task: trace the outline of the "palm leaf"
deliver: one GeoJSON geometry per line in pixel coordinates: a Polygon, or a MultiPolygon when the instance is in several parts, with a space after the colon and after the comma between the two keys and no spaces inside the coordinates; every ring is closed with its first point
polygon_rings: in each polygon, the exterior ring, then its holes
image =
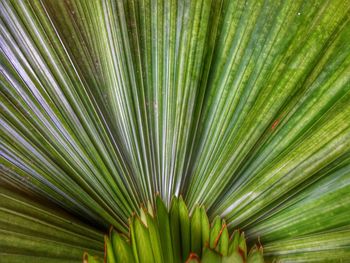
{"type": "Polygon", "coordinates": [[[63,211],[51,208],[47,202],[40,201],[34,197],[16,193],[11,189],[7,189],[1,186],[0,205],[0,237],[1,241],[0,248],[0,257],[2,262],[29,262],[33,261],[38,262],[81,262],[84,251],[100,255],[103,248],[103,234],[78,220],[63,211]]]}
{"type": "MultiPolygon", "coordinates": [[[[210,221],[217,215],[225,217],[229,229],[240,227],[246,231],[250,243],[260,238],[269,257],[277,256],[283,261],[323,261],[348,259],[350,249],[348,228],[350,161],[350,4],[348,0],[321,1],[223,0],[165,0],[73,0],[35,0],[31,1],[0,0],[0,17],[1,159],[0,180],[14,192],[19,191],[44,199],[93,225],[106,229],[111,224],[120,232],[128,235],[128,219],[141,203],[155,206],[155,192],[159,194],[169,210],[172,195],[183,195],[190,212],[194,212],[198,203],[207,206],[210,221]]],[[[42,250],[36,257],[42,261],[51,256],[42,250]]],[[[41,218],[38,213],[31,215],[31,222],[41,218]]],[[[15,207],[9,207],[6,213],[16,213],[15,207]]],[[[23,222],[29,230],[35,223],[23,222]]],[[[102,249],[98,241],[91,249],[102,249]]],[[[7,239],[19,248],[23,244],[7,239]]],[[[1,188],[1,194],[9,194],[5,188],[1,188]]],[[[63,241],[62,246],[69,245],[68,239],[63,241]]],[[[28,197],[23,206],[32,202],[28,197]]],[[[28,238],[33,238],[34,233],[28,232],[28,238]]],[[[13,233],[11,239],[21,238],[13,233]]],[[[1,241],[11,237],[3,235],[1,241]]]]}

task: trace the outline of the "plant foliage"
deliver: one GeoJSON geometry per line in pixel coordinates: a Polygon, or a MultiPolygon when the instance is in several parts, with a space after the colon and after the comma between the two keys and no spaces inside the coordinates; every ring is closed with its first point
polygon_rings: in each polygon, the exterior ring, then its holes
{"type": "MultiPolygon", "coordinates": [[[[1,158],[0,181],[4,186],[0,194],[7,195],[5,188],[11,188],[11,195],[20,190],[38,200],[47,199],[50,207],[60,207],[94,228],[105,229],[111,224],[121,233],[128,235],[128,219],[141,203],[155,205],[156,192],[170,209],[171,197],[182,195],[192,215],[197,204],[206,206],[210,221],[217,215],[225,218],[228,229],[239,228],[245,231],[248,243],[260,238],[266,255],[286,262],[346,260],[350,258],[350,46],[350,0],[292,0],[0,0],[0,49],[1,135],[0,150],[1,158]]],[[[21,249],[24,244],[15,239],[21,230],[7,226],[0,225],[1,231],[11,231],[12,250],[0,249],[0,259],[10,263],[13,255],[31,256],[34,262],[39,255],[30,250],[21,249]]],[[[36,224],[37,212],[22,224],[29,229],[36,224]]],[[[17,213],[15,207],[1,208],[1,213],[17,213]]],[[[100,250],[100,240],[90,249],[100,250]]],[[[20,205],[24,207],[32,201],[27,199],[20,205]]],[[[1,235],[1,244],[10,237],[1,235]]]]}
{"type": "MultiPolygon", "coordinates": [[[[156,210],[149,204],[147,209],[141,206],[140,217],[134,214],[129,221],[129,227],[130,231],[129,236],[124,236],[111,228],[109,236],[105,236],[105,259],[110,263],[157,262],[157,263],[168,262],[182,262],[235,263],[263,263],[263,248],[259,245],[254,246],[247,254],[247,247],[244,233],[236,229],[230,237],[225,221],[218,216],[213,220],[211,226],[204,206],[196,206],[191,216],[189,215],[187,207],[182,198],[173,197],[171,204],[170,211],[167,211],[165,205],[159,196],[156,199],[156,210]]],[[[98,258],[85,254],[84,258],[88,263],[98,261],[98,258]]]]}

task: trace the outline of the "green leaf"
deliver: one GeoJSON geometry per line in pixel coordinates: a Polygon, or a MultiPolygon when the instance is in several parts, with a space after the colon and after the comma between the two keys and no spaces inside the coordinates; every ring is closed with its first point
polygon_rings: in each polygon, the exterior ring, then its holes
{"type": "MultiPolygon", "coordinates": [[[[168,0],[130,0],[62,1],[40,0],[1,0],[0,5],[0,38],[1,156],[0,183],[30,195],[24,202],[16,202],[10,198],[0,199],[2,209],[0,220],[2,234],[0,244],[8,244],[0,256],[6,262],[56,262],[63,255],[72,255],[73,262],[81,249],[98,253],[101,248],[101,234],[88,225],[106,231],[111,224],[121,233],[129,235],[132,246],[136,245],[134,225],[128,230],[128,218],[143,203],[153,217],[153,207],[159,207],[155,192],[165,203],[156,219],[162,233],[159,237],[162,248],[170,253],[161,257],[168,262],[179,245],[171,243],[172,238],[181,240],[182,260],[188,258],[194,238],[190,233],[198,224],[191,226],[187,211],[193,213],[197,205],[205,205],[211,220],[219,215],[226,220],[228,231],[237,228],[244,230],[249,244],[260,238],[271,258],[278,255],[282,260],[316,262],[348,259],[348,245],[336,246],[344,242],[335,235],[349,226],[350,104],[350,40],[349,0],[320,1],[244,0],[168,0]],[[173,195],[184,197],[188,207],[179,199],[179,228],[176,220],[166,215],[173,195]],[[305,240],[305,251],[293,252],[294,240],[305,240]],[[61,214],[54,216],[56,208],[70,213],[72,220],[61,214]],[[319,241],[324,245],[320,251],[311,250],[319,241]],[[21,251],[17,261],[10,249],[21,251]],[[19,249],[22,244],[29,251],[27,255],[19,249]],[[52,249],[53,241],[60,245],[57,251],[52,249]],[[52,202],[48,207],[42,203],[42,199],[52,202]],[[69,224],[76,217],[80,223],[69,224]],[[31,211],[32,206],[41,208],[31,211]]],[[[209,247],[220,250],[221,218],[209,235],[209,247]]],[[[208,240],[206,218],[201,217],[201,247],[208,240]]],[[[238,246],[246,254],[247,248],[233,237],[227,251],[236,253],[238,246]]],[[[142,222],[148,221],[145,211],[141,209],[142,222]]],[[[171,214],[176,218],[176,208],[171,214]]],[[[138,263],[137,251],[133,252],[138,263]]],[[[149,237],[156,242],[157,237],[149,237]]]]}
{"type": "Polygon", "coordinates": [[[248,258],[247,257],[247,248],[245,236],[244,232],[243,231],[240,235],[239,241],[238,244],[238,248],[240,252],[242,252],[244,259],[248,258]]]}
{"type": "Polygon", "coordinates": [[[137,216],[133,221],[134,225],[134,232],[135,236],[134,238],[136,242],[136,246],[138,255],[139,262],[154,262],[154,260],[151,243],[150,242],[150,238],[149,233],[147,228],[137,216]]]}
{"type": "Polygon", "coordinates": [[[196,255],[201,255],[202,251],[202,236],[201,211],[199,206],[196,206],[192,215],[190,224],[191,228],[190,233],[191,231],[191,252],[198,254],[196,255]]]}
{"type": "Polygon", "coordinates": [[[179,216],[180,222],[181,236],[181,240],[182,258],[185,259],[189,257],[190,256],[191,244],[191,239],[190,222],[189,213],[186,205],[181,196],[180,195],[179,200],[179,216]]]}
{"type": "Polygon", "coordinates": [[[103,261],[103,259],[101,259],[95,256],[92,256],[85,252],[83,255],[83,263],[102,263],[103,261]]]}
{"type": "Polygon", "coordinates": [[[264,254],[271,257],[272,256],[282,261],[303,262],[341,261],[349,259],[350,251],[349,247],[350,241],[350,231],[349,227],[346,227],[318,233],[297,237],[288,238],[277,242],[272,242],[264,247],[264,254]]]}
{"type": "Polygon", "coordinates": [[[167,262],[171,263],[174,259],[173,256],[172,243],[170,225],[170,221],[168,212],[166,207],[162,200],[161,200],[159,196],[156,197],[157,216],[158,226],[160,234],[160,237],[163,255],[163,259],[167,262]]]}
{"type": "Polygon", "coordinates": [[[254,246],[249,252],[247,259],[247,263],[262,263],[264,262],[263,253],[262,247],[260,247],[254,246]]]}
{"type": "Polygon", "coordinates": [[[105,254],[106,262],[109,263],[115,263],[117,262],[116,259],[113,247],[111,241],[107,235],[105,235],[105,254]]]}
{"type": "Polygon", "coordinates": [[[229,236],[228,230],[225,221],[223,224],[223,228],[222,228],[219,242],[218,247],[219,245],[219,251],[223,256],[227,256],[228,254],[229,236]]]}
{"type": "Polygon", "coordinates": [[[150,242],[151,242],[154,259],[155,262],[159,262],[159,263],[163,262],[162,246],[160,236],[158,224],[157,220],[150,215],[151,214],[146,214],[149,233],[150,242]]]}
{"type": "Polygon", "coordinates": [[[231,239],[230,237],[230,242],[228,250],[228,253],[229,255],[235,252],[238,252],[239,243],[240,239],[240,232],[239,230],[235,230],[232,234],[231,239]]]}
{"type": "Polygon", "coordinates": [[[92,227],[78,220],[52,204],[28,195],[16,193],[13,188],[5,188],[0,185],[0,258],[6,262],[47,262],[80,262],[85,251],[100,257],[103,257],[103,234],[92,227]]]}
{"type": "Polygon", "coordinates": [[[180,226],[179,207],[179,203],[178,198],[174,197],[172,199],[170,210],[170,222],[171,236],[173,253],[175,262],[180,262],[182,257],[181,254],[181,230],[180,226]]]}
{"type": "Polygon", "coordinates": [[[218,253],[215,251],[208,248],[205,248],[203,252],[203,256],[202,257],[201,262],[206,263],[221,263],[222,261],[222,256],[218,253]]]}
{"type": "Polygon", "coordinates": [[[243,263],[245,262],[241,255],[238,251],[235,251],[233,252],[227,256],[223,257],[222,259],[222,263],[243,263]]]}
{"type": "Polygon", "coordinates": [[[130,237],[131,245],[132,250],[135,261],[135,262],[139,263],[140,261],[137,248],[136,232],[134,223],[135,221],[135,217],[134,213],[131,218],[129,218],[130,237]]]}
{"type": "Polygon", "coordinates": [[[210,225],[206,210],[205,210],[204,206],[202,206],[200,207],[201,217],[202,235],[202,248],[206,246],[208,247],[209,246],[210,232],[210,225]]]}
{"type": "Polygon", "coordinates": [[[134,262],[134,258],[132,250],[129,242],[126,241],[124,237],[123,237],[114,230],[112,230],[110,234],[111,236],[111,241],[115,258],[117,263],[121,262],[130,263],[134,262]]]}
{"type": "Polygon", "coordinates": [[[222,225],[220,216],[216,216],[213,221],[212,224],[210,234],[210,247],[211,249],[215,249],[219,241],[219,239],[221,234],[220,230],[221,232],[222,225]]]}

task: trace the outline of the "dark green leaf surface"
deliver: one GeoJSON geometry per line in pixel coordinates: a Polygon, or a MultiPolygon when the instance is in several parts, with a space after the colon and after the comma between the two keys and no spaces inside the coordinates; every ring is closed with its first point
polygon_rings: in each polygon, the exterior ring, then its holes
{"type": "MultiPolygon", "coordinates": [[[[203,229],[206,219],[199,215],[190,221],[184,202],[179,200],[179,214],[164,218],[164,211],[170,211],[171,197],[182,195],[192,216],[197,205],[205,205],[211,222],[217,214],[225,218],[228,230],[239,228],[245,231],[249,242],[261,239],[268,255],[287,262],[345,260],[349,258],[349,229],[350,189],[350,0],[321,1],[241,0],[92,0],[0,0],[0,91],[1,101],[0,182],[48,200],[90,224],[107,229],[110,224],[125,235],[129,235],[128,220],[141,203],[156,206],[155,193],[166,203],[154,220],[169,235],[159,243],[170,251],[178,248],[168,240],[181,239],[183,261],[187,258],[194,243],[190,229],[203,229]],[[177,223],[177,215],[184,223],[177,223]],[[179,237],[174,229],[179,229],[179,237]]],[[[19,240],[33,253],[32,240],[34,233],[40,236],[35,247],[42,247],[35,256],[24,254],[19,258],[12,257],[7,246],[2,259],[6,262],[43,262],[52,253],[65,254],[64,244],[71,244],[70,254],[76,256],[82,247],[100,250],[101,244],[89,227],[75,228],[44,213],[31,212],[31,201],[17,203],[4,198],[1,202],[1,244],[14,244],[19,240]],[[61,252],[50,249],[52,237],[63,246],[61,252]],[[15,227],[19,233],[8,234],[15,227]]],[[[221,222],[209,235],[209,248],[225,249],[227,245],[213,244],[223,227],[221,222]]],[[[204,243],[208,238],[201,236],[200,241],[204,243]]],[[[130,243],[140,242],[131,238],[130,243]]]]}
{"type": "MultiPolygon", "coordinates": [[[[166,210],[164,202],[157,195],[156,199],[157,209],[153,215],[141,206],[141,218],[134,214],[130,220],[130,243],[127,237],[111,228],[109,236],[105,236],[105,259],[109,262],[133,262],[136,260],[140,262],[164,262],[167,260],[173,262],[219,262],[224,261],[234,263],[237,261],[242,263],[247,257],[247,247],[244,233],[235,232],[235,238],[229,239],[229,235],[227,226],[224,220],[221,229],[215,239],[215,247],[209,248],[209,242],[210,226],[206,212],[203,206],[196,206],[192,215],[183,216],[179,217],[181,207],[181,215],[186,211],[182,198],[172,197],[172,202],[170,211],[166,210]],[[189,222],[189,231],[185,237],[190,236],[192,240],[185,239],[179,239],[182,234],[178,225],[187,225],[189,222]],[[177,229],[176,224],[170,223],[170,228],[166,227],[169,217],[172,223],[175,215],[177,215],[177,229]],[[183,253],[185,256],[182,257],[182,248],[189,246],[188,250],[192,253],[183,253]],[[205,241],[203,246],[203,237],[205,237],[205,241]],[[178,205],[180,200],[181,205],[178,205]]],[[[249,253],[248,258],[252,263],[256,261],[260,262],[264,262],[262,246],[254,246],[249,253]]],[[[89,258],[89,255],[85,253],[83,256],[89,258]]],[[[221,219],[215,221],[221,223],[221,219]]],[[[216,226],[213,222],[212,227],[216,226]]]]}
{"type": "Polygon", "coordinates": [[[65,212],[59,209],[54,209],[47,203],[36,201],[31,197],[16,193],[12,190],[0,186],[0,262],[81,262],[85,251],[103,258],[103,234],[79,221],[65,212]]]}

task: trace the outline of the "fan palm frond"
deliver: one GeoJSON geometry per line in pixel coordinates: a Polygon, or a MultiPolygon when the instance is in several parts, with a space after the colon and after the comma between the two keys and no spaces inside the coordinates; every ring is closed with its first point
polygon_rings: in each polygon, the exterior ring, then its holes
{"type": "MultiPolygon", "coordinates": [[[[250,245],[260,239],[268,257],[277,256],[282,262],[344,260],[349,258],[350,242],[348,213],[350,205],[350,0],[319,1],[227,0],[91,0],[0,0],[0,21],[1,159],[0,180],[5,186],[0,191],[2,196],[15,196],[10,200],[17,201],[17,191],[29,194],[20,206],[34,205],[35,200],[49,199],[50,204],[39,208],[43,211],[58,206],[93,227],[85,226],[86,234],[67,255],[72,260],[81,249],[91,248],[85,256],[86,260],[101,249],[102,238],[98,232],[87,234],[95,228],[106,230],[111,224],[122,235],[130,236],[128,220],[143,205],[156,206],[156,192],[160,196],[169,212],[172,196],[183,196],[191,216],[195,213],[197,205],[205,205],[210,222],[218,215],[225,218],[229,230],[244,229],[250,245]],[[95,240],[90,247],[84,242],[90,238],[95,240]]],[[[27,238],[34,238],[42,211],[26,217],[15,205],[1,210],[28,231],[27,238]]],[[[13,241],[21,239],[6,222],[1,224],[1,245],[6,239],[6,255],[20,250],[22,243],[13,241]]],[[[62,252],[82,230],[70,228],[65,220],[60,229],[67,227],[67,240],[62,242],[62,252]]],[[[43,247],[40,252],[25,254],[33,258],[59,257],[43,247]]],[[[48,226],[48,235],[55,232],[47,246],[58,240],[55,224],[48,226]]],[[[8,256],[6,262],[16,258],[8,256]]]]}

